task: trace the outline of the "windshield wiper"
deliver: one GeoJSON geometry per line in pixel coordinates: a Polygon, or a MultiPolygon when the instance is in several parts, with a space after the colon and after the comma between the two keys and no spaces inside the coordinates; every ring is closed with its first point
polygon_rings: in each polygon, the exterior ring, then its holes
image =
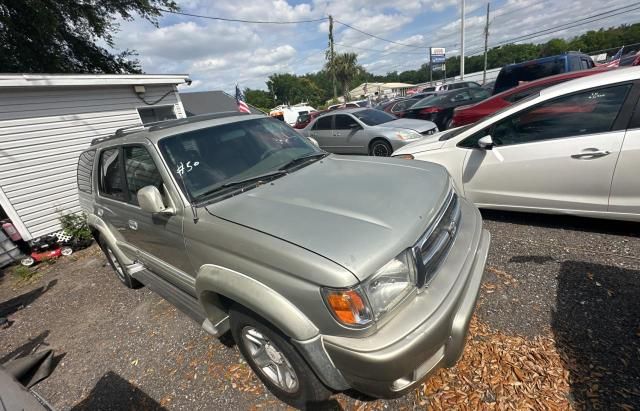
{"type": "Polygon", "coordinates": [[[287,174],[287,171],[278,170],[272,172],[250,177],[244,179],[232,181],[227,182],[217,187],[203,193],[197,196],[197,200],[198,199],[202,198],[223,190],[227,188],[244,185],[251,183],[274,178],[280,177],[287,174]]]}
{"type": "Polygon", "coordinates": [[[303,162],[306,160],[316,158],[321,158],[329,154],[325,152],[321,152],[319,153],[313,153],[301,156],[293,159],[285,164],[279,168],[280,171],[289,169],[290,168],[303,162]]]}

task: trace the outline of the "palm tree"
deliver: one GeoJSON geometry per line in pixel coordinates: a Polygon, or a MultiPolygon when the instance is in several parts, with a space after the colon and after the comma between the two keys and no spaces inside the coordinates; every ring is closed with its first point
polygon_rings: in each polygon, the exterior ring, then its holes
{"type": "Polygon", "coordinates": [[[363,72],[363,68],[357,64],[357,53],[339,53],[334,55],[333,66],[329,60],[326,64],[327,71],[335,73],[336,79],[341,85],[345,102],[349,101],[350,92],[350,84],[352,80],[363,72]]]}

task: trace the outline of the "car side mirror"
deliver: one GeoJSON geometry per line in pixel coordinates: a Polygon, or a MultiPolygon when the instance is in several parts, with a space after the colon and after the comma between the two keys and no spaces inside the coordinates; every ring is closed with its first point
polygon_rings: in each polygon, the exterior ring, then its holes
{"type": "Polygon", "coordinates": [[[155,214],[174,214],[175,210],[171,207],[166,207],[161,194],[157,187],[149,185],[151,186],[146,186],[140,189],[137,193],[138,204],[142,210],[155,214]]]}
{"type": "Polygon", "coordinates": [[[361,128],[361,126],[357,123],[351,123],[350,125],[349,123],[349,128],[353,130],[356,130],[361,128]]]}
{"type": "Polygon", "coordinates": [[[487,135],[485,136],[484,136],[478,140],[478,146],[483,149],[490,150],[493,148],[494,144],[491,135],[487,135]]]}

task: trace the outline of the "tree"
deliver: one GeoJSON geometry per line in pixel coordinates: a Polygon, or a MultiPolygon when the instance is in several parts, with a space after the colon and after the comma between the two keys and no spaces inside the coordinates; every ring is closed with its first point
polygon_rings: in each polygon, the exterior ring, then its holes
{"type": "Polygon", "coordinates": [[[174,0],[0,0],[0,72],[67,73],[140,73],[141,69],[133,51],[129,50],[114,53],[98,43],[102,42],[109,47],[114,47],[113,34],[119,29],[115,19],[118,15],[125,20],[133,20],[135,14],[157,26],[157,19],[161,14],[162,8],[174,11],[178,9],[174,0]]]}
{"type": "MultiPolygon", "coordinates": [[[[333,65],[334,63],[333,71],[334,69],[337,81],[340,83],[345,101],[349,101],[350,91],[350,87],[352,80],[363,73],[364,69],[357,64],[357,53],[340,53],[335,55],[333,65]]],[[[329,66],[330,62],[328,62],[329,66]]]]}

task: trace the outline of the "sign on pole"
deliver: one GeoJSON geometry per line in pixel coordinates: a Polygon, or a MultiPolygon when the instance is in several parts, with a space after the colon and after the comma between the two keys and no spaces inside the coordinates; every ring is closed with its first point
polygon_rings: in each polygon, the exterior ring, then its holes
{"type": "Polygon", "coordinates": [[[430,50],[430,64],[433,70],[441,70],[446,61],[446,52],[445,48],[437,47],[431,47],[430,50]]]}

